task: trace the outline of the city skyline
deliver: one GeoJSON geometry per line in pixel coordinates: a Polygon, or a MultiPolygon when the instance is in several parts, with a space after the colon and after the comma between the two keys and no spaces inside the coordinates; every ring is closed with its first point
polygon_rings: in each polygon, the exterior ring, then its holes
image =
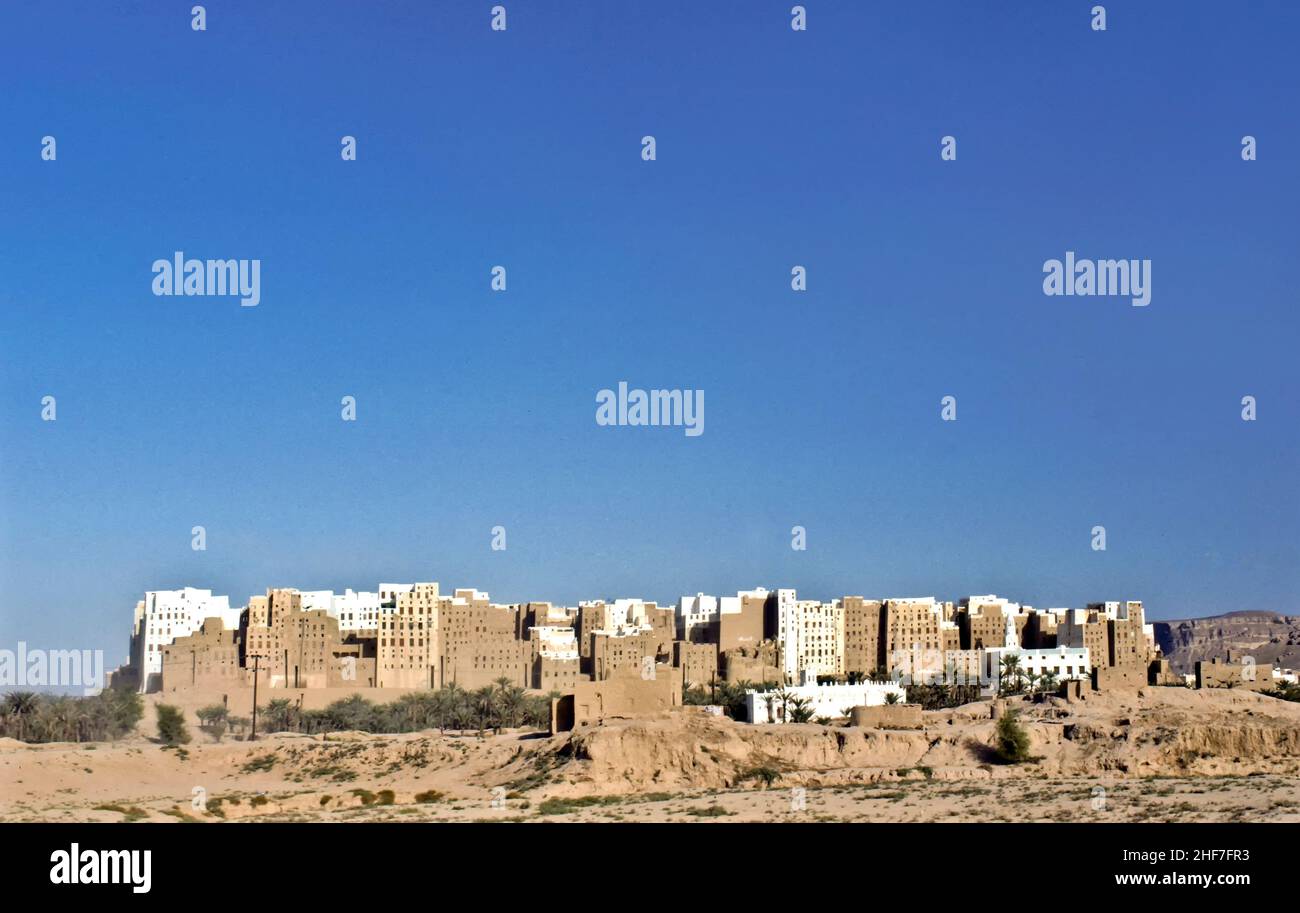
{"type": "Polygon", "coordinates": [[[1140,600],[1094,602],[1082,607],[1036,607],[992,594],[977,594],[954,601],[923,597],[804,599],[792,588],[738,590],[734,596],[686,595],[666,603],[634,597],[584,600],[572,607],[541,601],[503,605],[478,589],[458,586],[448,592],[431,582],[379,583],[375,591],[311,591],[271,587],[241,607],[208,589],[146,592],[133,613],[129,662],[113,674],[112,686],[148,692],[244,687],[255,677],[267,688],[438,688],[453,681],[470,688],[507,682],[522,689],[565,693],[586,684],[628,677],[676,679],[680,687],[751,680],[806,684],[827,679],[852,683],[865,676],[924,680],[950,669],[964,677],[978,665],[982,679],[993,679],[1004,651],[1015,651],[1033,672],[1046,665],[1056,677],[1093,678],[1098,688],[1113,687],[1117,675],[1131,686],[1171,674],[1140,600]],[[266,662],[250,668],[253,656],[266,662]]]}

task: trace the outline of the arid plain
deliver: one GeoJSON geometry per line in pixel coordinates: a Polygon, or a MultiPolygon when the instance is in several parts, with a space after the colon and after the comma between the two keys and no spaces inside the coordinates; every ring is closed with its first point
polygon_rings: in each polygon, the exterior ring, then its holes
{"type": "Polygon", "coordinates": [[[28,745],[0,739],[0,820],[190,822],[287,821],[928,821],[1300,821],[1300,705],[1244,691],[1149,687],[1130,694],[1092,694],[1084,701],[1011,701],[1031,738],[1032,762],[1001,765],[992,751],[995,725],[989,701],[925,714],[922,730],[879,730],[815,724],[750,726],[687,709],[646,719],[612,721],[555,736],[524,730],[386,735],[347,732],[313,736],[280,733],[220,744],[199,733],[183,748],[166,748],[150,738],[152,707],[136,733],[114,743],[28,745]]]}

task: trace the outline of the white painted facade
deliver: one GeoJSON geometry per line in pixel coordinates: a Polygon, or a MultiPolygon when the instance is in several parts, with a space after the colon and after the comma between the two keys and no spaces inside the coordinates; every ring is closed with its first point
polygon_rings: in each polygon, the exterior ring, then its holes
{"type": "Polygon", "coordinates": [[[1002,662],[1005,657],[1015,654],[1019,659],[1019,668],[1024,675],[1040,676],[1046,672],[1052,672],[1059,681],[1090,678],[1090,650],[1086,647],[1059,646],[1053,648],[1025,649],[1020,647],[1014,619],[1008,615],[1003,648],[985,649],[984,679],[994,691],[999,690],[1002,672],[1002,662]]]}
{"type": "Polygon", "coordinates": [[[844,624],[843,607],[839,599],[827,604],[816,600],[798,600],[794,589],[777,589],[776,635],[781,648],[783,668],[786,679],[790,681],[803,681],[807,677],[843,675],[844,670],[844,624]]]}
{"type": "Polygon", "coordinates": [[[700,593],[693,596],[682,596],[679,600],[676,612],[677,637],[683,640],[692,640],[692,632],[699,628],[718,624],[720,613],[719,601],[716,597],[700,593]]]}
{"type": "Polygon", "coordinates": [[[651,629],[652,625],[645,600],[633,598],[620,598],[608,603],[581,603],[588,606],[599,606],[600,611],[596,633],[604,633],[620,636],[635,634],[651,629]]]}
{"type": "Polygon", "coordinates": [[[358,592],[348,589],[342,594],[336,594],[332,590],[318,591],[300,591],[301,607],[305,610],[323,610],[338,621],[340,634],[368,632],[373,633],[378,631],[381,609],[380,593],[358,592]]]}
{"type": "Polygon", "coordinates": [[[338,621],[341,634],[367,632],[374,633],[378,631],[382,611],[380,595],[374,592],[359,592],[348,589],[342,594],[335,594],[332,601],[332,614],[338,621]]]}
{"type": "Polygon", "coordinates": [[[227,630],[237,629],[240,625],[241,607],[230,607],[228,596],[213,596],[212,591],[187,587],[179,590],[146,592],[144,599],[137,603],[134,620],[135,633],[132,639],[133,664],[139,671],[139,690],[143,693],[153,688],[162,677],[162,648],[171,644],[178,638],[195,634],[207,618],[218,618],[227,630]]]}
{"type": "Polygon", "coordinates": [[[575,630],[568,626],[537,626],[529,628],[530,638],[539,643],[538,655],[544,658],[577,661],[579,657],[579,648],[575,630]]]}
{"type": "Polygon", "coordinates": [[[403,595],[412,591],[415,587],[415,583],[380,583],[378,586],[381,605],[388,608],[396,607],[398,599],[403,595]]]}
{"type": "Polygon", "coordinates": [[[742,609],[742,597],[755,595],[766,598],[766,591],[761,589],[753,591],[741,591],[735,597],[728,596],[716,597],[701,593],[691,596],[681,596],[676,609],[678,639],[692,640],[691,634],[698,628],[718,624],[722,614],[739,614],[742,609]]]}
{"type": "MultiPolygon", "coordinates": [[[[857,684],[807,684],[784,688],[784,694],[808,700],[813,719],[820,717],[836,718],[846,716],[849,709],[856,706],[878,706],[886,704],[888,694],[896,695],[898,704],[906,700],[905,690],[895,682],[866,682],[857,684]]],[[[746,693],[747,717],[751,723],[765,723],[784,722],[785,710],[777,696],[783,694],[781,690],[763,691],[751,690],[746,693]]]]}

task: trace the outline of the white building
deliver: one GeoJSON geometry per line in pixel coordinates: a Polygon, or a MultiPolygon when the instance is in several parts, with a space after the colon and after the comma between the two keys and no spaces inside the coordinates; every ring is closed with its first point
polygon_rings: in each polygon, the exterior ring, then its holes
{"type": "Polygon", "coordinates": [[[812,719],[823,717],[835,718],[847,716],[849,710],[856,706],[878,706],[886,704],[890,694],[895,695],[899,704],[906,700],[905,690],[895,682],[866,682],[857,684],[809,684],[768,691],[749,690],[746,694],[747,718],[752,723],[784,722],[790,708],[788,702],[783,705],[781,695],[788,695],[790,699],[803,699],[808,701],[812,719]]]}
{"type": "Polygon", "coordinates": [[[146,592],[144,599],[138,602],[134,614],[134,630],[132,638],[132,666],[139,672],[139,690],[144,693],[160,686],[162,670],[162,648],[173,643],[175,639],[195,634],[207,618],[217,618],[228,631],[240,627],[241,608],[229,606],[229,596],[213,596],[212,591],[187,587],[179,590],[146,592]]]}
{"type": "Polygon", "coordinates": [[[300,591],[302,610],[322,609],[338,621],[340,634],[368,632],[373,633],[378,631],[381,610],[381,597],[379,593],[359,592],[348,589],[342,594],[337,594],[330,590],[320,591],[300,591]]]}
{"type": "Polygon", "coordinates": [[[781,649],[784,675],[788,681],[804,681],[806,676],[837,676],[844,674],[844,612],[840,599],[826,604],[815,600],[798,600],[794,589],[778,589],[776,603],[776,636],[781,649]]]}
{"type": "Polygon", "coordinates": [[[979,684],[982,679],[986,652],[982,649],[966,649],[944,650],[922,649],[918,646],[912,649],[895,651],[888,674],[904,684],[952,684],[956,685],[979,684]]]}
{"type": "Polygon", "coordinates": [[[403,584],[399,583],[380,583],[378,587],[380,601],[382,606],[390,608],[396,607],[399,597],[412,591],[416,587],[414,583],[403,584]]]}
{"type": "Polygon", "coordinates": [[[568,626],[535,626],[529,628],[530,638],[538,643],[538,655],[547,659],[570,660],[577,661],[579,657],[579,648],[575,630],[568,626]]]}
{"type": "Polygon", "coordinates": [[[719,601],[716,597],[700,593],[693,596],[680,596],[676,612],[677,637],[691,642],[693,633],[700,628],[707,629],[718,624],[720,613],[719,601]]]}
{"type": "Polygon", "coordinates": [[[766,590],[761,588],[751,591],[741,591],[735,596],[716,597],[701,593],[691,596],[681,596],[676,609],[678,639],[690,641],[696,640],[716,642],[717,628],[724,614],[739,614],[742,610],[742,599],[747,596],[767,597],[766,590]]]}
{"type": "Polygon", "coordinates": [[[302,610],[315,609],[323,609],[329,612],[333,607],[334,594],[332,590],[315,591],[298,590],[302,610]]]}
{"type": "Polygon", "coordinates": [[[649,630],[653,627],[645,599],[621,598],[608,603],[590,602],[581,604],[599,610],[598,623],[595,630],[599,633],[607,633],[620,636],[634,634],[649,630]]]}
{"type": "Polygon", "coordinates": [[[999,691],[1002,672],[1002,662],[1005,657],[1015,655],[1019,658],[1018,667],[1023,676],[1041,677],[1046,672],[1053,673],[1058,681],[1090,678],[1090,650],[1086,647],[1059,646],[1051,648],[1027,649],[1020,647],[1014,618],[1008,615],[1003,648],[985,649],[983,676],[988,689],[993,692],[999,691]]]}
{"type": "Polygon", "coordinates": [[[340,634],[368,632],[373,633],[378,631],[380,617],[383,610],[379,594],[374,592],[359,592],[348,589],[342,594],[333,595],[331,615],[338,620],[340,634]]]}

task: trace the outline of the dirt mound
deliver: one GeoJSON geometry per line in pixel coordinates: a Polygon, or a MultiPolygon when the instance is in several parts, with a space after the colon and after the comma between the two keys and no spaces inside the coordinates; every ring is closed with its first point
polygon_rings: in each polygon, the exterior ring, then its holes
{"type": "Polygon", "coordinates": [[[515,789],[539,789],[546,795],[603,794],[676,789],[729,788],[748,783],[816,786],[925,776],[938,779],[992,779],[1029,776],[1170,776],[1293,773],[1300,769],[1300,706],[1246,692],[1152,688],[1128,694],[1097,694],[1074,704],[1057,698],[1009,703],[1030,736],[1031,764],[1001,765],[993,748],[995,724],[989,702],[925,714],[922,731],[888,731],[808,724],[753,726],[702,714],[676,713],[649,719],[612,721],[578,729],[566,737],[546,742],[504,766],[495,779],[515,789]]]}

